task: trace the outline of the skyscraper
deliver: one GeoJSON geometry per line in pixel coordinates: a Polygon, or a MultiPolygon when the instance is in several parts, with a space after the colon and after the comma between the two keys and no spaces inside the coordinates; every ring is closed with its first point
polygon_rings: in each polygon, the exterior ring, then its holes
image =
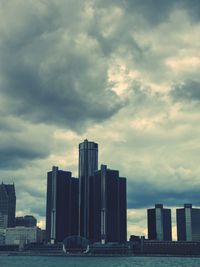
{"type": "Polygon", "coordinates": [[[200,209],[196,208],[192,208],[192,204],[184,204],[184,208],[178,209],[176,210],[177,224],[177,237],[178,241],[200,241],[200,209]]]}
{"type": "Polygon", "coordinates": [[[108,169],[106,165],[101,165],[101,169],[95,172],[94,176],[91,180],[91,219],[93,223],[91,228],[90,237],[91,241],[96,242],[100,242],[104,243],[111,242],[117,242],[124,243],[127,238],[127,225],[126,202],[126,178],[119,177],[119,172],[116,170],[112,170],[108,169]]]}
{"type": "Polygon", "coordinates": [[[16,202],[15,188],[14,184],[4,184],[3,181],[1,185],[0,183],[0,212],[2,220],[2,225],[9,227],[14,227],[15,225],[15,220],[16,202]]]}
{"type": "Polygon", "coordinates": [[[90,193],[90,188],[91,178],[93,177],[94,173],[98,168],[98,144],[93,142],[91,142],[86,139],[83,143],[79,144],[79,182],[80,180],[79,189],[79,235],[84,237],[88,239],[90,238],[90,233],[89,235],[91,224],[93,223],[90,218],[91,203],[90,198],[91,194],[90,193]]]}
{"type": "Polygon", "coordinates": [[[169,209],[164,209],[162,204],[156,204],[154,209],[149,209],[147,210],[148,222],[148,239],[153,240],[172,240],[171,218],[171,210],[169,209]]]}
{"type": "Polygon", "coordinates": [[[126,182],[126,178],[124,177],[119,177],[119,183],[118,187],[119,193],[118,199],[119,197],[119,242],[122,243],[126,242],[127,240],[127,190],[126,186],[127,186],[126,182]]]}
{"type": "Polygon", "coordinates": [[[47,242],[55,243],[58,242],[62,242],[66,237],[71,235],[78,234],[78,185],[79,187],[78,179],[71,177],[71,172],[66,171],[58,170],[58,167],[53,167],[52,171],[48,172],[47,177],[47,195],[46,218],[46,238],[47,242]]]}

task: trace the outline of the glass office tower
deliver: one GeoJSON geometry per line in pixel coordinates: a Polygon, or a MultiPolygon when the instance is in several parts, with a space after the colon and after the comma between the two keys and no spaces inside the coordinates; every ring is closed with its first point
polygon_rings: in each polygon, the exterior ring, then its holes
{"type": "Polygon", "coordinates": [[[126,242],[127,238],[127,212],[126,189],[126,178],[119,177],[119,171],[113,170],[108,169],[106,165],[101,165],[101,169],[98,171],[96,171],[94,176],[91,180],[91,218],[93,222],[91,229],[90,236],[90,240],[93,242],[100,242],[103,244],[109,242],[117,242],[122,243],[126,242]]]}
{"type": "Polygon", "coordinates": [[[79,144],[79,182],[80,180],[79,189],[79,235],[88,239],[90,239],[90,232],[91,224],[93,223],[90,218],[90,211],[91,207],[90,196],[90,188],[91,178],[93,177],[94,173],[98,168],[98,144],[93,142],[91,142],[86,139],[83,143],[79,144]]]}
{"type": "Polygon", "coordinates": [[[53,243],[62,242],[67,236],[74,235],[78,235],[78,195],[79,183],[77,178],[71,178],[71,172],[59,170],[58,167],[53,167],[52,171],[48,172],[47,177],[47,194],[46,217],[46,241],[53,243]]]}

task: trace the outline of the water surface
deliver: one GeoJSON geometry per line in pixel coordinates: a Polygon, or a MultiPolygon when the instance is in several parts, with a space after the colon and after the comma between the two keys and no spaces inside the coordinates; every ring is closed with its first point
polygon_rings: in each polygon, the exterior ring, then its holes
{"type": "Polygon", "coordinates": [[[49,257],[27,256],[26,257],[20,256],[0,256],[0,267],[200,267],[200,258],[178,257],[90,257],[73,257],[49,257]]]}

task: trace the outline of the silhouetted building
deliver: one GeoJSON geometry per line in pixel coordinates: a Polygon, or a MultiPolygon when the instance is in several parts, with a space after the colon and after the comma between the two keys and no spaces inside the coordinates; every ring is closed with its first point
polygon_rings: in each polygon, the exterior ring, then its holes
{"type": "Polygon", "coordinates": [[[52,171],[48,172],[47,177],[47,195],[46,218],[46,238],[47,242],[55,243],[58,242],[62,242],[66,237],[71,235],[78,234],[78,188],[79,184],[78,179],[71,177],[71,172],[66,171],[58,170],[58,167],[53,167],[52,171]]]}
{"type": "Polygon", "coordinates": [[[2,183],[1,185],[0,183],[0,211],[2,224],[7,227],[14,227],[15,225],[15,220],[16,202],[15,188],[14,184],[6,184],[2,183]]]}
{"type": "Polygon", "coordinates": [[[200,241],[200,209],[196,208],[192,208],[192,204],[184,204],[184,208],[181,208],[176,210],[177,224],[177,237],[178,241],[200,241]]]}
{"type": "Polygon", "coordinates": [[[90,181],[92,176],[93,176],[95,171],[98,170],[98,144],[91,142],[86,139],[83,143],[79,144],[79,178],[80,182],[79,187],[79,235],[86,238],[86,239],[90,239],[90,232],[91,224],[94,224],[93,223],[90,218],[90,211],[91,207],[90,196],[91,198],[90,189],[90,181]]]}
{"type": "Polygon", "coordinates": [[[154,209],[149,209],[147,210],[148,220],[148,239],[153,240],[161,240],[159,241],[166,240],[172,240],[172,236],[171,219],[171,210],[169,209],[164,209],[162,204],[156,204],[154,209]]]}
{"type": "Polygon", "coordinates": [[[117,242],[124,243],[127,239],[127,232],[126,195],[126,178],[119,177],[119,171],[107,169],[107,165],[101,165],[101,169],[98,171],[96,171],[94,176],[91,180],[91,219],[93,223],[91,229],[90,236],[90,240],[94,242],[100,242],[103,244],[109,242],[117,242]]]}
{"type": "Polygon", "coordinates": [[[32,227],[36,227],[37,225],[37,220],[34,216],[30,215],[27,215],[23,217],[16,217],[15,220],[15,225],[17,226],[32,227]]]}
{"type": "Polygon", "coordinates": [[[70,195],[70,230],[70,235],[78,235],[78,220],[79,202],[79,179],[73,177],[71,178],[70,195]]]}

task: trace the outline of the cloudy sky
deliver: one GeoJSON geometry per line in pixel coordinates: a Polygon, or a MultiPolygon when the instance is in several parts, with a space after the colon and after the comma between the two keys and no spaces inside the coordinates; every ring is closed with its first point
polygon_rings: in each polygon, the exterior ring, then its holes
{"type": "Polygon", "coordinates": [[[106,164],[111,168],[120,170],[120,174],[128,179],[128,226],[129,234],[146,234],[146,208],[151,207],[157,202],[173,208],[179,207],[188,202],[200,207],[200,167],[199,163],[200,147],[200,44],[199,40],[200,28],[200,0],[194,0],[53,0],[0,0],[0,179],[7,183],[14,182],[16,186],[18,215],[33,214],[38,218],[40,225],[44,227],[46,184],[46,173],[54,165],[58,165],[61,169],[70,170],[77,176],[78,144],[86,138],[95,141],[99,144],[100,162],[106,164]]]}

